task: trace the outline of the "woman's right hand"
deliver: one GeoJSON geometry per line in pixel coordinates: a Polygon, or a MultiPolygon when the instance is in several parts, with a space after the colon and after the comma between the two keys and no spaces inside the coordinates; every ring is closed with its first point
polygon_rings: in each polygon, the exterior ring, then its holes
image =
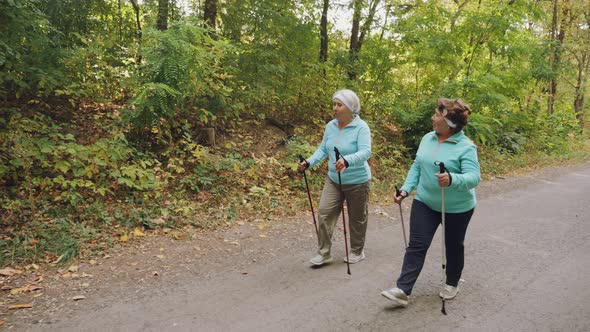
{"type": "Polygon", "coordinates": [[[402,200],[406,197],[408,196],[407,192],[403,190],[399,192],[399,196],[396,191],[395,193],[394,191],[394,202],[397,204],[401,205],[402,200]]]}
{"type": "Polygon", "coordinates": [[[308,164],[306,160],[303,161],[298,164],[298,169],[300,172],[304,172],[308,167],[308,164]]]}

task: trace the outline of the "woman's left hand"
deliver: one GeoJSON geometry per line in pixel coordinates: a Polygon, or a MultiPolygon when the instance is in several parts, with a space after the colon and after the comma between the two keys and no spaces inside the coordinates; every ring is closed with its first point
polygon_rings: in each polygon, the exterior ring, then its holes
{"type": "Polygon", "coordinates": [[[339,159],[333,164],[335,164],[336,170],[337,172],[342,173],[346,168],[346,166],[343,160],[344,159],[339,159]]]}
{"type": "Polygon", "coordinates": [[[450,184],[450,177],[448,173],[446,172],[444,173],[437,173],[435,174],[438,178],[439,185],[442,187],[448,187],[450,184]]]}

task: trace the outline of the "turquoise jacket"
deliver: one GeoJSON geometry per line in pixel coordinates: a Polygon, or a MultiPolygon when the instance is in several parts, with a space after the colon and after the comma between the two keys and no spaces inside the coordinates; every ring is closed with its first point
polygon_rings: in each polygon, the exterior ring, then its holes
{"type": "Polygon", "coordinates": [[[419,200],[435,211],[441,212],[441,188],[438,183],[438,178],[434,175],[441,171],[435,162],[443,162],[452,178],[451,186],[445,188],[445,212],[460,213],[468,211],[474,208],[476,204],[475,188],[480,182],[480,167],[475,144],[461,131],[453,135],[439,145],[437,132],[433,131],[423,137],[419,146],[414,162],[409,171],[405,182],[401,189],[409,193],[417,189],[415,199],[419,200]]]}
{"type": "Polygon", "coordinates": [[[341,174],[342,184],[358,184],[368,182],[371,178],[371,171],[367,161],[371,155],[371,137],[370,130],[366,122],[357,115],[350,124],[341,130],[338,127],[338,122],[335,118],[326,125],[321,145],[307,161],[311,168],[324,160],[328,155],[328,175],[333,182],[338,183],[338,175],[334,164],[336,160],[334,149],[336,146],[349,165],[341,174]]]}

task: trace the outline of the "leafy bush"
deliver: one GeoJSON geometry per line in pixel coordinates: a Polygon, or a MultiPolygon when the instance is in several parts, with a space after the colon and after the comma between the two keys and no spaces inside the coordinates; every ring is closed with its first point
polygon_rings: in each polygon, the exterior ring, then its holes
{"type": "Polygon", "coordinates": [[[195,119],[204,125],[218,118],[235,117],[241,109],[239,104],[232,105],[230,98],[232,89],[226,81],[232,76],[227,70],[232,66],[224,60],[225,54],[233,52],[231,46],[226,43],[212,39],[206,30],[187,23],[173,24],[166,32],[149,28],[146,32],[141,51],[143,62],[134,77],[136,83],[132,86],[136,96],[129,101],[134,107],[127,112],[127,120],[138,128],[159,128],[158,132],[169,136],[174,117],[195,119]]]}
{"type": "Polygon", "coordinates": [[[142,159],[127,144],[122,134],[117,134],[111,137],[102,139],[88,146],[77,144],[73,135],[63,133],[64,129],[47,117],[37,113],[29,118],[17,112],[13,112],[8,116],[7,131],[0,131],[0,143],[2,148],[0,170],[0,177],[9,189],[9,195],[4,195],[0,202],[0,209],[17,209],[40,198],[48,197],[54,202],[63,202],[75,208],[87,198],[97,194],[101,196],[114,195],[126,190],[140,190],[154,189],[156,185],[154,172],[151,168],[153,161],[149,159],[142,159]]]}

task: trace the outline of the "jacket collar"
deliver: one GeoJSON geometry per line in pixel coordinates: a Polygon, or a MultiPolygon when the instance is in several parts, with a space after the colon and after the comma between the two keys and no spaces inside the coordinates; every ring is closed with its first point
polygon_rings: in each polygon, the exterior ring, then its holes
{"type": "MultiPolygon", "coordinates": [[[[356,115],[353,119],[345,128],[348,127],[353,127],[359,125],[360,121],[360,116],[358,115],[356,115]]],[[[337,119],[333,119],[332,121],[336,127],[337,125],[338,127],[338,121],[337,119]]]]}
{"type": "MultiPolygon", "coordinates": [[[[444,142],[449,142],[455,144],[456,144],[465,136],[463,130],[460,131],[454,134],[445,140],[444,142]]],[[[438,133],[435,131],[433,131],[433,137],[438,138],[438,133]]]]}

